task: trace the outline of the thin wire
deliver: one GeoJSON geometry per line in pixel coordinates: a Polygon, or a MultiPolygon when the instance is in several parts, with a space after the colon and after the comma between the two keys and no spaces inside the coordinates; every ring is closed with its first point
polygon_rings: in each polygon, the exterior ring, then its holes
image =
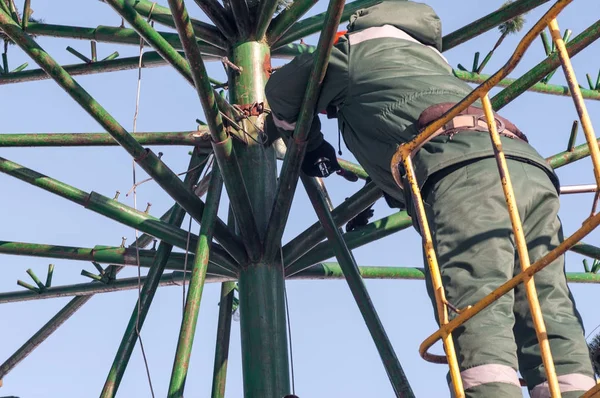
{"type": "MultiPolygon", "coordinates": [[[[136,227],[135,232],[136,241],[135,244],[136,253],[138,286],[137,314],[136,317],[135,330],[140,343],[140,347],[144,362],[149,385],[152,397],[155,398],[155,396],[148,363],[139,327],[139,323],[141,310],[141,270],[139,246],[138,245],[139,233],[136,227]]],[[[140,41],[140,52],[138,64],[138,74],[135,110],[133,121],[133,133],[135,133],[137,128],[137,119],[139,112],[139,106],[141,86],[142,68],[142,59],[144,48],[144,42],[142,38],[140,41]]],[[[132,173],[134,189],[133,190],[133,195],[134,209],[137,209],[137,192],[135,188],[136,184],[136,164],[134,159],[132,159],[132,173]]]]}
{"type": "Polygon", "coordinates": [[[588,334],[585,338],[587,340],[594,332],[600,328],[600,324],[597,326],[589,333],[588,334]]]}
{"type": "MultiPolygon", "coordinates": [[[[291,330],[291,325],[289,307],[288,301],[287,290],[285,282],[285,277],[284,280],[284,294],[286,314],[288,334],[290,358],[291,375],[292,389],[292,393],[295,397],[295,376],[294,369],[293,348],[291,330]]],[[[283,270],[285,270],[283,258],[282,248],[280,248],[281,265],[283,270]]]]}
{"type": "MultiPolygon", "coordinates": [[[[129,194],[133,192],[134,188],[138,187],[147,182],[154,180],[154,179],[155,178],[149,177],[135,184],[126,194],[128,198],[129,194]]],[[[177,176],[181,176],[191,172],[201,167],[206,163],[206,159],[200,163],[200,164],[180,173],[176,174],[177,176]]]]}

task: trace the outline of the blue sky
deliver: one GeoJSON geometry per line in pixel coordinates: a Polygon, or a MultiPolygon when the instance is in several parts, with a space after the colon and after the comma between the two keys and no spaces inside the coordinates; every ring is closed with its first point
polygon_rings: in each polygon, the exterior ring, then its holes
{"type": "MultiPolygon", "coordinates": [[[[296,393],[301,397],[390,397],[394,396],[375,348],[346,284],[342,281],[295,281],[287,284],[291,315],[296,393]]],[[[137,298],[137,291],[97,295],[6,377],[0,395],[13,395],[25,398],[57,396],[70,397],[98,396],[137,298]]],[[[92,247],[96,245],[120,245],[122,235],[133,241],[133,230],[8,176],[0,175],[2,202],[0,209],[0,240],[92,247]]],[[[423,282],[419,281],[366,281],[369,292],[417,397],[447,396],[446,366],[426,363],[418,355],[418,345],[437,328],[423,282]]],[[[119,189],[122,202],[133,205],[132,198],[124,195],[132,186],[130,157],[122,148],[1,149],[1,156],[87,191],[95,191],[110,197],[119,189]]],[[[102,128],[52,81],[0,86],[0,133],[43,132],[99,132],[102,128]]],[[[203,116],[195,91],[170,67],[143,70],[138,131],[182,131],[195,129],[195,119],[203,116]]],[[[565,150],[572,122],[577,117],[571,99],[528,93],[507,106],[501,113],[520,127],[544,157],[565,150]]],[[[181,318],[182,288],[171,287],[158,290],[142,332],[157,397],[166,395],[181,318]]],[[[188,396],[209,397],[215,341],[219,284],[205,287],[186,391],[188,396]]],[[[69,298],[1,305],[0,314],[3,324],[0,360],[4,360],[68,302],[69,298]]],[[[131,130],[135,104],[137,70],[76,78],[126,129],[131,130]]],[[[120,18],[104,2],[65,0],[58,2],[33,0],[34,17],[42,18],[48,23],[94,27],[98,25],[119,26],[120,18]]],[[[411,229],[353,251],[359,265],[422,266],[419,236],[411,229]]],[[[446,34],[500,7],[501,1],[464,0],[459,2],[429,1],[441,17],[446,34]]],[[[28,280],[25,270],[30,267],[43,279],[50,259],[1,256],[3,276],[0,280],[0,291],[18,290],[16,279],[28,280]]],[[[558,20],[562,29],[571,28],[575,35],[597,20],[600,2],[580,0],[569,6],[558,20]]],[[[119,391],[121,397],[150,397],[140,350],[136,347],[119,391]]],[[[593,194],[563,196],[561,215],[567,236],[577,229],[590,212],[593,194]]],[[[299,186],[283,242],[288,241],[317,220],[303,189],[299,186]]],[[[499,35],[496,29],[444,54],[452,65],[470,66],[475,52],[487,53],[499,35]]],[[[239,323],[233,323],[227,389],[227,397],[242,396],[242,380],[239,323]]],[[[596,300],[598,288],[592,285],[574,285],[573,290],[588,332],[600,323],[596,300]]],[[[80,62],[64,49],[70,45],[87,55],[90,44],[74,40],[39,38],[38,43],[63,65],[80,62]]],[[[95,271],[90,263],[56,260],[54,285],[86,282],[80,270],[95,271]]],[[[151,214],[159,216],[173,203],[152,181],[138,188],[138,208],[152,202],[151,214]]],[[[557,171],[564,185],[593,183],[591,162],[584,160],[557,171]]],[[[596,43],[573,60],[580,83],[584,86],[586,72],[596,78],[600,66],[594,61],[600,45],[596,43]]],[[[325,180],[334,204],[338,204],[363,185],[334,176],[325,180]]],[[[155,152],[162,151],[166,162],[176,173],[187,169],[188,147],[156,147],[155,152]]],[[[505,62],[521,35],[508,37],[483,72],[492,73],[505,62]]],[[[512,76],[519,76],[544,57],[541,41],[536,41],[512,76]]],[[[137,47],[98,43],[99,58],[118,50],[122,57],[137,55],[137,47]]],[[[29,60],[17,47],[9,48],[9,61],[13,68],[29,60]]],[[[567,271],[583,271],[580,255],[568,254],[567,271]]],[[[338,141],[335,123],[324,122],[324,133],[331,142],[338,141]]],[[[225,77],[220,63],[208,64],[209,74],[219,80],[225,77]]],[[[526,29],[548,8],[548,4],[527,15],[526,29]]],[[[375,206],[376,219],[392,213],[382,201],[375,206]]],[[[588,100],[592,121],[598,122],[599,104],[588,100]]],[[[187,2],[193,17],[204,17],[195,4],[187,2]]],[[[308,15],[324,11],[328,3],[320,1],[308,15]]],[[[585,241],[597,245],[599,235],[595,231],[585,241]]],[[[550,82],[565,84],[560,71],[550,82]]],[[[135,276],[135,268],[125,270],[121,276],[135,276]]],[[[222,202],[221,216],[225,218],[226,202],[222,202]]],[[[585,142],[581,131],[576,144],[585,142]]],[[[354,160],[345,149],[343,157],[354,160]]],[[[315,35],[306,42],[317,43],[315,35]]],[[[138,169],[138,181],[145,173],[138,169]]]]}

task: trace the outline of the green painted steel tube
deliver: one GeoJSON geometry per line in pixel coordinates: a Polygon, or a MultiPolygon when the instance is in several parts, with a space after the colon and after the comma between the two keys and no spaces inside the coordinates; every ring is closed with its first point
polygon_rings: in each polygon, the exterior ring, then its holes
{"type": "MultiPolygon", "coordinates": [[[[48,322],[26,342],[10,357],[0,366],[0,380],[21,361],[42,343],[92,297],[91,295],[83,297],[75,297],[64,307],[48,322]]],[[[203,167],[198,167],[191,172],[186,174],[185,182],[190,187],[197,182],[203,167]]],[[[153,240],[150,235],[143,234],[129,247],[145,247],[153,240]]],[[[161,217],[161,221],[168,221],[178,210],[179,206],[175,205],[161,217]]],[[[202,165],[201,159],[197,155],[197,151],[194,151],[190,163],[190,168],[202,165]]],[[[109,274],[116,275],[123,267],[110,265],[106,270],[109,274]]]]}
{"type": "MultiPolygon", "coordinates": [[[[363,279],[406,280],[423,280],[425,276],[423,268],[380,266],[360,266],[359,271],[363,279]]],[[[338,279],[344,279],[344,275],[341,267],[338,263],[330,262],[318,263],[288,278],[288,279],[293,280],[338,279]]],[[[567,272],[567,280],[571,283],[600,283],[600,274],[596,274],[583,272],[567,272]]]]}
{"type": "MultiPolygon", "coordinates": [[[[560,66],[560,61],[557,53],[553,53],[548,57],[519,78],[512,84],[491,98],[492,105],[495,110],[501,109],[551,72],[560,66]]],[[[573,57],[600,37],[600,19],[570,41],[566,46],[569,56],[573,57]]]]}
{"type": "MultiPolygon", "coordinates": [[[[372,181],[346,200],[331,212],[334,221],[338,227],[342,226],[376,201],[382,196],[382,192],[372,181]]],[[[284,264],[291,264],[297,260],[321,241],[326,238],[324,229],[318,221],[282,247],[283,251],[284,264]]]]}
{"type": "MultiPolygon", "coordinates": [[[[105,128],[151,177],[193,217],[199,221],[204,206],[203,202],[188,189],[183,184],[176,174],[165,165],[152,151],[145,149],[58,64],[32,39],[22,31],[18,24],[14,23],[7,14],[0,11],[0,25],[6,34],[33,59],[77,102],[100,124],[105,128]]],[[[245,254],[240,244],[221,220],[215,233],[216,237],[227,251],[238,261],[244,261],[245,254]]],[[[113,2],[117,0],[107,0],[113,2]]]]}
{"type": "MultiPolygon", "coordinates": [[[[0,293],[0,304],[75,296],[84,297],[111,292],[138,289],[138,277],[118,279],[111,283],[107,284],[92,282],[51,287],[40,293],[27,290],[0,293]]],[[[360,275],[363,279],[386,280],[425,280],[424,268],[381,266],[359,266],[360,275]]],[[[288,278],[288,280],[341,280],[345,278],[340,265],[334,262],[323,262],[314,265],[288,278]]],[[[229,337],[218,331],[215,357],[216,375],[213,379],[213,389],[212,398],[224,397],[225,380],[220,377],[226,369],[227,354],[222,351],[229,349],[229,337]],[[227,337],[226,342],[223,337],[227,337]]],[[[229,324],[221,326],[221,310],[226,311],[231,315],[232,308],[234,281],[234,277],[208,273],[206,277],[206,283],[216,283],[221,282],[221,295],[218,330],[225,330],[231,326],[231,317],[229,317],[229,324]]],[[[569,283],[578,284],[600,284],[600,274],[588,272],[567,272],[566,276],[569,283]]],[[[188,273],[174,271],[161,277],[159,286],[163,287],[174,286],[181,286],[184,279],[188,284],[192,276],[188,273]]],[[[146,276],[141,276],[142,283],[146,280],[146,276]]]]}
{"type": "Polygon", "coordinates": [[[332,0],[329,4],[325,24],[321,33],[314,58],[313,65],[292,139],[288,141],[287,153],[283,163],[275,201],[269,221],[265,238],[265,258],[269,260],[274,258],[281,245],[281,239],[288,217],[301,169],[301,165],[306,149],[308,135],[321,87],[327,68],[336,30],[343,12],[344,6],[344,0],[332,0]]]}
{"type": "Polygon", "coordinates": [[[0,157],[0,172],[10,175],[28,183],[60,196],[68,200],[76,203],[80,205],[85,206],[90,194],[84,191],[54,179],[48,177],[18,164],[7,159],[0,157]]]}
{"type": "Polygon", "coordinates": [[[195,0],[196,4],[202,9],[207,16],[215,25],[223,35],[229,42],[233,42],[236,38],[237,32],[233,22],[222,5],[217,0],[195,0]]]}
{"type": "Polygon", "coordinates": [[[322,188],[315,179],[302,175],[302,180],[315,211],[325,231],[328,243],[332,248],[339,262],[349,287],[372,337],[396,395],[400,397],[414,398],[414,394],[390,341],[378,316],[362,278],[355,260],[332,216],[322,188]]]}
{"type": "Polygon", "coordinates": [[[304,44],[291,43],[284,46],[280,47],[275,50],[273,50],[272,54],[273,58],[293,59],[295,57],[302,54],[309,53],[314,53],[316,50],[316,46],[304,44]]]}
{"type": "MultiPolygon", "coordinates": [[[[590,156],[590,151],[589,147],[587,143],[574,147],[572,151],[568,150],[554,155],[545,159],[550,165],[553,169],[559,168],[588,156],[590,156]]],[[[600,144],[600,139],[598,139],[598,143],[600,144]]]]}
{"type": "Polygon", "coordinates": [[[193,343],[200,307],[201,300],[209,262],[209,255],[212,238],[213,228],[217,215],[222,189],[223,182],[219,171],[216,167],[212,172],[206,201],[206,205],[199,235],[199,242],[197,246],[184,312],[168,392],[168,397],[183,397],[185,382],[187,377],[193,343]]]}
{"type": "MultiPolygon", "coordinates": [[[[65,71],[73,76],[86,75],[101,73],[124,71],[125,70],[137,69],[139,65],[139,56],[102,61],[98,61],[90,64],[86,63],[67,65],[64,66],[65,71]]],[[[52,77],[47,74],[42,68],[27,70],[19,72],[14,72],[6,74],[0,74],[0,85],[37,81],[51,79],[52,77]]],[[[156,52],[145,52],[142,56],[142,68],[148,68],[167,65],[167,62],[156,52]]]]}
{"type": "MultiPolygon", "coordinates": [[[[135,0],[135,5],[131,5],[132,0],[106,0],[112,7],[112,8],[131,24],[135,31],[165,59],[179,73],[192,85],[194,85],[194,78],[189,64],[186,59],[169,44],[138,12],[140,4],[150,3],[142,0],[135,0]]],[[[234,117],[236,111],[222,98],[218,94],[214,94],[218,103],[220,109],[230,117],[234,117]]],[[[175,28],[170,11],[168,14],[175,28]]]]}
{"type": "MultiPolygon", "coordinates": [[[[99,42],[136,45],[140,46],[140,36],[134,29],[109,26],[86,27],[63,25],[34,23],[29,25],[27,32],[37,36],[46,36],[62,38],[70,38],[84,40],[91,40],[99,42]]],[[[226,54],[225,50],[200,41],[199,40],[198,45],[204,55],[210,55],[222,57],[226,54]]],[[[178,34],[168,32],[158,32],[170,45],[177,49],[183,49],[178,34]]]]}
{"type": "Polygon", "coordinates": [[[261,41],[264,37],[275,12],[278,4],[278,0],[264,0],[260,2],[257,8],[255,16],[256,22],[254,25],[254,29],[253,31],[255,40],[261,41]]]}
{"type": "MultiPolygon", "coordinates": [[[[137,289],[138,285],[138,281],[142,283],[146,281],[147,277],[143,276],[138,280],[138,277],[134,277],[118,279],[106,284],[95,281],[86,283],[68,285],[51,287],[39,293],[27,290],[16,291],[14,292],[0,293],[0,304],[47,299],[76,296],[80,297],[91,296],[98,294],[109,293],[127,290],[137,289]]],[[[176,271],[171,273],[163,275],[160,279],[159,286],[181,286],[184,279],[183,272],[176,271]]],[[[219,282],[232,279],[232,276],[215,275],[209,273],[206,278],[206,282],[211,283],[219,282]]],[[[190,281],[190,274],[186,273],[185,281],[190,281]]]]}
{"type": "MultiPolygon", "coordinates": [[[[301,21],[297,22],[290,27],[282,37],[273,44],[272,48],[278,48],[307,36],[311,35],[320,31],[325,24],[327,19],[327,13],[321,13],[311,17],[306,18],[301,21]]],[[[356,0],[345,5],[338,24],[333,28],[336,29],[339,23],[348,21],[351,15],[362,8],[366,8],[381,2],[383,0],[356,0]]]]}
{"type": "MultiPolygon", "coordinates": [[[[187,238],[187,232],[179,228],[175,228],[143,212],[136,210],[117,201],[93,192],[88,193],[12,162],[0,157],[0,171],[62,197],[121,223],[132,227],[185,249],[187,238]]],[[[194,234],[193,239],[198,239],[194,234]]]]}
{"type": "MultiPolygon", "coordinates": [[[[343,236],[349,249],[353,249],[382,238],[407,228],[413,225],[411,219],[405,211],[402,211],[375,221],[357,230],[346,233],[343,236]]],[[[309,267],[314,264],[321,262],[333,256],[333,251],[328,242],[321,242],[305,255],[295,262],[291,264],[286,264],[286,276],[291,276],[309,267]]]]}
{"type": "MultiPolygon", "coordinates": [[[[38,133],[36,134],[0,134],[0,147],[67,147],[90,146],[119,146],[109,133],[38,133]]],[[[168,145],[194,146],[200,149],[200,154],[208,154],[212,152],[212,147],[210,143],[210,136],[206,127],[199,127],[197,131],[175,132],[159,132],[133,133],[132,136],[142,145],[159,145],[163,146],[168,145]]]]}
{"type": "MultiPolygon", "coordinates": [[[[12,355],[6,361],[0,365],[0,380],[5,376],[53,333],[77,311],[91,299],[92,295],[86,295],[73,298],[53,317],[45,324],[12,355]]],[[[148,245],[153,241],[150,235],[143,234],[130,246],[134,247],[136,246],[143,247],[148,245]]],[[[110,266],[106,271],[116,274],[123,268],[110,266]]],[[[172,207],[163,217],[165,221],[170,217],[174,210],[172,207]]],[[[4,241],[0,248],[6,248],[4,241]]],[[[86,285],[92,285],[91,282],[86,285]]]]}
{"type": "Polygon", "coordinates": [[[549,1],[550,0],[519,0],[511,3],[451,33],[444,36],[442,42],[443,51],[446,51],[459,45],[492,29],[517,16],[525,13],[549,1]]]}
{"type": "Polygon", "coordinates": [[[237,163],[231,137],[228,137],[226,140],[218,143],[213,142],[213,150],[219,167],[222,171],[227,191],[231,201],[231,205],[235,214],[238,227],[246,248],[250,261],[257,261],[261,255],[261,242],[255,216],[239,164],[237,163]]]}
{"type": "MultiPolygon", "coordinates": [[[[526,89],[530,91],[546,94],[565,96],[570,96],[570,89],[566,86],[556,85],[540,83],[536,83],[526,89]]],[[[463,81],[480,84],[487,80],[492,76],[458,70],[454,70],[454,74],[463,81]]],[[[595,90],[581,89],[582,96],[586,99],[600,100],[600,92],[595,90]]],[[[497,87],[509,87],[518,80],[517,79],[507,78],[500,81],[497,85],[497,87]]]]}
{"type": "MultiPolygon", "coordinates": [[[[111,60],[99,61],[90,64],[86,63],[67,65],[63,66],[68,73],[73,76],[122,71],[126,70],[137,69],[139,61],[139,56],[111,60]]],[[[26,82],[44,80],[52,78],[42,69],[33,69],[17,72],[13,72],[6,74],[0,74],[0,85],[26,82]]],[[[145,52],[142,56],[142,67],[147,68],[167,65],[167,62],[156,52],[145,52]]],[[[312,52],[313,46],[307,46],[291,44],[273,52],[274,57],[293,58],[292,52],[300,48],[304,48],[312,52]]],[[[219,101],[219,107],[230,116],[233,111],[227,108],[227,104],[223,104],[219,101]]],[[[211,56],[203,56],[204,61],[214,61],[222,59],[211,56]]],[[[184,56],[180,52],[179,56],[184,56]]]]}
{"type": "MultiPolygon", "coordinates": [[[[200,55],[199,49],[196,43],[192,25],[183,0],[168,0],[175,24],[188,61],[189,70],[204,112],[211,136],[215,142],[221,142],[227,138],[227,133],[224,131],[223,124],[216,101],[214,92],[211,86],[205,66],[200,55]]],[[[147,32],[147,34],[156,35],[156,32],[147,32]]]]}
{"type": "MultiPolygon", "coordinates": [[[[163,25],[175,28],[172,15],[169,9],[147,0],[127,0],[127,3],[143,16],[159,23],[163,25]]],[[[228,44],[226,39],[216,27],[192,18],[192,24],[197,37],[213,45],[223,49],[227,48],[228,44]]]]}
{"type": "Polygon", "coordinates": [[[570,249],[570,250],[576,253],[590,257],[595,259],[600,260],[600,248],[597,247],[592,245],[581,242],[580,242],[576,244],[570,249]]]}
{"type": "MultiPolygon", "coordinates": [[[[263,259],[257,262],[248,262],[242,266],[239,274],[240,326],[244,395],[248,397],[282,397],[290,393],[289,364],[287,342],[283,269],[278,261],[267,261],[263,259]]],[[[275,199],[277,172],[276,156],[273,147],[265,148],[261,143],[261,129],[264,123],[264,115],[250,117],[248,121],[244,121],[248,135],[253,138],[244,143],[237,140],[233,141],[260,236],[264,237],[273,203],[275,199]]],[[[242,105],[266,102],[264,91],[271,65],[269,47],[263,42],[249,41],[236,44],[231,48],[229,59],[242,70],[240,74],[230,70],[229,77],[229,93],[231,102],[242,105]]]]}
{"type": "MultiPolygon", "coordinates": [[[[162,241],[156,251],[153,263],[148,272],[147,276],[140,293],[137,304],[134,309],[128,325],[108,375],[101,394],[103,398],[115,396],[127,365],[132,353],[144,321],[165,268],[172,253],[173,246],[163,241],[162,241]]],[[[192,171],[186,174],[183,183],[188,187],[193,186],[198,180],[202,172],[202,167],[196,167],[204,164],[198,159],[196,150],[190,161],[189,167],[192,171]]],[[[179,228],[186,214],[186,210],[177,204],[168,219],[167,223],[179,228]]]]}
{"type": "MultiPolygon", "coordinates": [[[[423,280],[425,276],[423,268],[380,266],[359,266],[360,276],[364,279],[396,279],[423,280]]],[[[292,276],[288,277],[289,280],[303,280],[326,279],[345,279],[342,268],[339,263],[331,262],[324,262],[315,264],[292,276]]],[[[600,274],[598,278],[600,282],[600,274]]]]}
{"type": "Polygon", "coordinates": [[[261,244],[255,219],[241,171],[231,140],[224,129],[223,122],[217,106],[215,96],[208,77],[206,69],[195,41],[191,23],[184,4],[183,0],[169,0],[171,11],[191,69],[192,76],[213,140],[213,151],[223,177],[228,194],[232,198],[231,203],[240,230],[241,236],[251,261],[257,261],[260,256],[261,244]]]}
{"type": "MultiPolygon", "coordinates": [[[[161,242],[158,248],[154,263],[147,274],[147,278],[143,285],[138,301],[135,306],[132,314],[110,370],[100,396],[103,398],[114,397],[116,394],[126,368],[138,338],[138,333],[142,327],[164,270],[167,261],[172,249],[171,245],[161,242]]],[[[175,225],[180,225],[185,215],[184,209],[179,209],[173,215],[168,222],[175,225]]]]}
{"type": "Polygon", "coordinates": [[[360,178],[365,180],[368,176],[367,172],[358,164],[357,164],[347,161],[338,158],[338,164],[339,162],[341,168],[347,171],[349,171],[355,174],[360,178]]]}
{"type": "Polygon", "coordinates": [[[287,341],[284,293],[283,268],[277,263],[253,263],[242,269],[239,275],[240,320],[244,393],[244,397],[255,397],[276,398],[285,396],[290,393],[289,363],[287,341]]]}
{"type": "Polygon", "coordinates": [[[251,30],[251,26],[250,11],[246,0],[230,0],[229,2],[235,23],[237,27],[238,32],[241,39],[248,39],[251,30]]]}
{"type": "Polygon", "coordinates": [[[213,379],[211,391],[211,398],[225,398],[225,390],[230,340],[233,303],[235,282],[223,282],[221,285],[217,331],[214,366],[213,371],[213,379]]]}
{"type": "Polygon", "coordinates": [[[284,34],[307,12],[316,4],[318,0],[295,0],[289,7],[284,10],[272,20],[267,32],[267,42],[272,44],[278,41],[281,37],[284,34]]]}
{"type": "Polygon", "coordinates": [[[76,297],[69,302],[69,304],[62,309],[55,315],[37,332],[28,340],[10,357],[0,366],[0,380],[5,377],[8,373],[34,350],[75,313],[80,308],[91,299],[92,295],[86,296],[76,297]]]}
{"type": "MultiPolygon", "coordinates": [[[[221,283],[218,320],[217,323],[217,332],[215,348],[215,355],[213,367],[213,376],[211,392],[211,398],[225,398],[225,392],[229,353],[234,296],[235,294],[235,283],[230,281],[221,283]]],[[[228,214],[228,220],[227,222],[230,227],[235,227],[235,218],[232,210],[230,206],[228,214]]]]}
{"type": "MultiPolygon", "coordinates": [[[[18,242],[0,241],[0,254],[15,255],[83,261],[94,261],[99,263],[129,266],[137,265],[136,250],[130,246],[129,248],[109,246],[96,246],[92,248],[39,244],[18,242]]],[[[238,269],[236,264],[220,246],[213,244],[211,248],[211,254],[209,272],[213,274],[224,274],[232,277],[237,275],[238,269]]],[[[167,269],[182,271],[184,267],[184,253],[172,253],[166,265],[167,269]]],[[[155,260],[156,250],[140,250],[140,267],[150,267],[155,260]]],[[[193,254],[188,254],[188,261],[193,261],[193,254]]],[[[194,243],[190,238],[190,246],[194,243]]]]}

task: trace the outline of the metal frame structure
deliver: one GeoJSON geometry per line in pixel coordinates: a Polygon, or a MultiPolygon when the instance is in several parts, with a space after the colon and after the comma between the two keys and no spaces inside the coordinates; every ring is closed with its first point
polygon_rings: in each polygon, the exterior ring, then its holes
{"type": "MultiPolygon", "coordinates": [[[[404,211],[373,222],[357,232],[341,233],[340,227],[382,197],[381,191],[370,183],[334,210],[322,180],[300,176],[300,167],[306,148],[306,139],[338,25],[358,9],[374,4],[379,0],[331,1],[326,13],[300,19],[317,1],[297,0],[274,17],[278,0],[263,0],[251,8],[246,0],[195,0],[214,25],[190,18],[183,0],[168,0],[168,9],[146,0],[105,0],[132,28],[99,26],[95,28],[29,22],[30,1],[25,1],[22,18],[11,0],[0,0],[0,31],[27,53],[41,69],[9,71],[5,61],[0,78],[0,85],[53,78],[108,133],[22,134],[0,134],[0,147],[73,146],[120,145],[177,203],[159,219],[95,192],[89,193],[0,157],[0,171],[145,233],[129,248],[101,246],[87,248],[0,241],[0,253],[94,262],[100,273],[91,283],[51,287],[51,269],[45,285],[31,272],[37,287],[22,283],[29,291],[0,293],[0,303],[68,296],[76,296],[0,367],[0,380],[95,294],[135,288],[138,278],[116,279],[117,273],[127,265],[149,267],[148,275],[141,279],[143,286],[100,396],[114,398],[158,286],[190,282],[169,388],[169,398],[183,395],[204,283],[222,282],[212,397],[224,397],[234,281],[239,283],[244,392],[247,397],[282,397],[291,393],[284,291],[286,279],[345,278],[378,350],[396,396],[415,396],[363,283],[363,278],[423,279],[423,271],[415,268],[358,267],[351,250],[411,226],[411,220],[404,211]],[[154,50],[141,56],[141,67],[170,65],[196,90],[207,124],[194,132],[128,133],[72,76],[138,68],[139,57],[118,59],[116,54],[97,62],[93,43],[91,60],[80,54],[83,64],[61,66],[35,42],[33,35],[63,37],[86,40],[149,46],[154,50]],[[267,109],[263,88],[272,70],[271,57],[289,58],[304,52],[315,52],[314,64],[296,128],[284,155],[262,145],[262,127],[267,109]],[[305,187],[319,221],[283,246],[282,238],[299,177],[305,187]],[[183,181],[155,154],[141,145],[188,145],[194,148],[188,171],[183,181]],[[194,192],[206,158],[212,154],[216,161],[209,176],[206,203],[194,192]],[[220,83],[208,78],[204,61],[223,60],[228,66],[228,82],[220,83]],[[223,185],[230,199],[230,220],[225,223],[216,216],[223,185]],[[180,227],[186,213],[201,224],[199,235],[190,235],[180,227]],[[193,267],[183,274],[183,254],[170,252],[174,246],[186,250],[193,267]],[[292,42],[321,31],[317,47],[292,42]],[[142,250],[154,237],[162,241],[157,250],[142,250]],[[154,22],[176,29],[177,34],[155,30],[154,22]],[[227,85],[230,95],[227,102],[215,89],[227,85]],[[281,173],[277,179],[277,158],[283,158],[281,173]],[[334,255],[340,263],[321,263],[334,255]]],[[[600,37],[600,21],[565,44],[556,24],[556,15],[573,0],[558,0],[520,43],[510,61],[492,77],[459,70],[454,73],[463,80],[482,83],[474,92],[411,142],[402,146],[395,161],[404,163],[416,204],[422,203],[410,162],[413,149],[437,128],[480,97],[488,117],[527,90],[574,97],[588,143],[547,158],[555,169],[592,154],[597,188],[600,183],[600,151],[582,99],[600,99],[597,89],[580,89],[568,60],[600,37]],[[505,78],[547,24],[558,50],[517,80],[505,78]],[[562,64],[570,86],[566,87],[538,83],[562,64]],[[487,94],[494,86],[507,86],[491,100],[487,94]]],[[[538,332],[544,334],[532,276],[554,258],[569,249],[600,260],[600,248],[578,242],[600,222],[600,215],[594,214],[555,251],[529,266],[509,178],[494,123],[490,129],[524,272],[495,291],[492,295],[449,322],[441,288],[437,290],[442,327],[421,345],[423,358],[439,362],[446,359],[426,353],[429,347],[440,338],[444,343],[457,397],[464,396],[450,337],[452,330],[519,283],[526,282],[538,332]]],[[[444,37],[443,46],[446,51],[550,0],[519,0],[444,37]]],[[[430,235],[425,232],[424,240],[434,284],[441,286],[430,235]]],[[[559,396],[548,346],[542,345],[553,397],[559,396]]],[[[600,276],[593,272],[567,274],[570,282],[599,283],[600,276]]],[[[362,178],[368,177],[362,167],[340,159],[342,167],[362,178]]],[[[417,210],[422,230],[429,231],[422,206],[417,210]]]]}

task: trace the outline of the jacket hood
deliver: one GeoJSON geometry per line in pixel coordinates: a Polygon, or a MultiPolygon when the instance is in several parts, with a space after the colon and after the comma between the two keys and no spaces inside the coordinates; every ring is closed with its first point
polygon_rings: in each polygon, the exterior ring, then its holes
{"type": "Polygon", "coordinates": [[[350,17],[348,28],[348,33],[374,27],[386,25],[391,25],[404,31],[409,34],[422,43],[428,45],[433,46],[440,51],[442,50],[441,21],[439,17],[431,7],[425,4],[404,0],[384,0],[382,2],[370,7],[359,10],[350,17]]]}

